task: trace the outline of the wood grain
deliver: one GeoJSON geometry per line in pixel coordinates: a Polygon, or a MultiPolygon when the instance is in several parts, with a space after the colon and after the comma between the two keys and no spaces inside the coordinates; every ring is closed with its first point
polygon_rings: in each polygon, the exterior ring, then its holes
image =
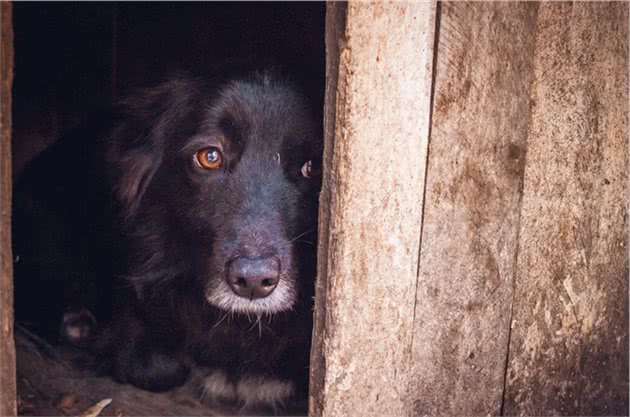
{"type": "Polygon", "coordinates": [[[515,272],[522,180],[526,151],[533,44],[532,30],[535,26],[537,5],[533,3],[510,4],[499,2],[476,3],[442,2],[441,9],[425,206],[414,331],[412,396],[414,400],[413,415],[496,415],[500,413],[508,345],[509,321],[515,272]]]}
{"type": "MultiPolygon", "coordinates": [[[[322,180],[323,184],[319,199],[318,232],[318,271],[327,271],[330,222],[330,203],[332,186],[327,185],[332,181],[330,175],[332,168],[332,156],[335,132],[337,93],[337,85],[339,66],[339,48],[344,39],[347,2],[328,2],[326,9],[326,28],[325,32],[326,66],[325,100],[326,104],[324,110],[324,143],[322,180]]],[[[326,322],[325,317],[327,301],[327,274],[320,273],[317,278],[316,285],[316,296],[314,302],[314,316],[312,344],[310,362],[309,401],[309,415],[322,416],[324,401],[325,380],[326,372],[326,360],[323,346],[326,322]]]]}
{"type": "Polygon", "coordinates": [[[12,185],[11,152],[11,126],[12,122],[11,107],[11,100],[13,76],[13,40],[12,17],[12,2],[0,2],[0,38],[1,42],[0,57],[0,416],[16,415],[15,354],[15,347],[13,337],[13,276],[12,269],[13,265],[11,235],[11,189],[12,185]]]}
{"type": "MultiPolygon", "coordinates": [[[[429,120],[433,40],[435,25],[435,3],[377,3],[349,2],[345,7],[345,19],[328,19],[327,36],[334,36],[338,44],[339,66],[335,68],[335,57],[329,57],[327,84],[325,155],[326,174],[322,193],[317,304],[315,312],[315,339],[312,357],[316,360],[325,359],[325,365],[316,364],[312,371],[311,414],[325,416],[350,415],[373,416],[408,414],[407,390],[411,355],[411,343],[429,120]]],[[[340,6],[329,3],[329,16],[343,12],[340,6]]],[[[336,54],[338,49],[328,47],[328,54],[336,54]]]]}
{"type": "Polygon", "coordinates": [[[628,98],[628,3],[575,3],[541,3],[537,22],[532,100],[524,184],[517,277],[505,409],[506,415],[628,415],[628,98]]]}

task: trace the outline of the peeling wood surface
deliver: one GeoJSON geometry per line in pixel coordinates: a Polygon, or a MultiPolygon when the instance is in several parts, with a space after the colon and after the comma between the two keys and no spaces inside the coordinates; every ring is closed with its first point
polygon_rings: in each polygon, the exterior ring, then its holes
{"type": "Polygon", "coordinates": [[[412,397],[414,402],[412,415],[496,415],[500,413],[508,343],[508,334],[516,259],[522,180],[526,153],[532,54],[534,43],[532,33],[535,26],[537,4],[492,2],[483,3],[443,2],[441,6],[434,97],[415,320],[414,327],[412,397]]]}
{"type": "Polygon", "coordinates": [[[16,415],[15,356],[15,348],[13,338],[13,282],[12,265],[13,267],[11,236],[11,189],[12,185],[11,156],[11,97],[13,77],[13,40],[12,17],[12,2],[0,2],[0,151],[0,416],[16,415]]]}
{"type": "Polygon", "coordinates": [[[545,3],[540,5],[536,36],[532,106],[524,184],[517,279],[505,409],[506,415],[628,415],[628,63],[628,3],[578,3],[545,3]]]}
{"type": "MultiPolygon", "coordinates": [[[[326,305],[316,308],[316,336],[323,339],[314,345],[313,358],[325,357],[325,367],[314,368],[312,379],[317,382],[311,395],[311,414],[326,416],[355,415],[367,416],[408,415],[407,393],[422,206],[430,105],[430,92],[435,10],[435,3],[377,3],[349,2],[346,6],[345,29],[340,37],[338,74],[329,65],[328,83],[335,83],[329,77],[337,77],[336,101],[329,90],[327,106],[336,106],[334,113],[334,132],[327,118],[326,147],[328,174],[324,182],[323,201],[329,201],[329,213],[324,213],[323,220],[328,223],[320,238],[320,255],[328,258],[320,264],[318,287],[325,286],[326,305]]],[[[337,30],[329,26],[327,32],[337,30]]]]}
{"type": "MultiPolygon", "coordinates": [[[[326,9],[326,23],[325,38],[326,60],[326,75],[324,119],[324,136],[325,142],[323,158],[323,186],[320,194],[319,205],[318,230],[318,271],[327,271],[329,242],[331,186],[326,185],[331,181],[333,147],[334,143],[337,95],[337,86],[339,66],[339,52],[341,40],[345,31],[346,9],[347,2],[328,2],[326,9]]],[[[319,274],[316,284],[316,292],[317,296],[314,301],[314,316],[312,344],[310,362],[309,401],[309,414],[316,416],[322,415],[324,400],[324,394],[326,370],[326,359],[324,355],[323,337],[326,323],[327,287],[327,274],[319,274]]],[[[343,92],[340,92],[339,101],[343,96],[343,92]]]]}

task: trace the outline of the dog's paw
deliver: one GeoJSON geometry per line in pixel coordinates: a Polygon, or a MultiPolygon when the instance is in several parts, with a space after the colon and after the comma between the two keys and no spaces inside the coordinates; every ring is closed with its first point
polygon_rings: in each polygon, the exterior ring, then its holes
{"type": "Polygon", "coordinates": [[[209,369],[202,372],[198,371],[195,375],[195,382],[198,388],[200,400],[205,404],[242,415],[256,416],[263,415],[282,415],[295,411],[295,396],[296,392],[294,382],[267,376],[248,375],[231,378],[223,370],[209,369]]]}
{"type": "Polygon", "coordinates": [[[267,376],[245,375],[240,378],[236,384],[236,393],[240,406],[239,415],[286,415],[292,408],[296,393],[295,383],[293,381],[267,376]]]}
{"type": "Polygon", "coordinates": [[[197,371],[194,378],[195,384],[198,392],[199,398],[204,404],[222,408],[233,408],[237,406],[236,385],[233,381],[229,380],[227,374],[220,370],[210,369],[205,369],[202,371],[197,371]]]}
{"type": "Polygon", "coordinates": [[[158,392],[166,391],[181,385],[185,383],[189,375],[190,371],[189,367],[181,360],[171,355],[154,350],[149,349],[140,351],[134,350],[118,358],[114,372],[116,379],[122,382],[129,383],[138,387],[149,391],[158,392]]]}
{"type": "Polygon", "coordinates": [[[92,339],[97,325],[97,321],[91,312],[85,308],[81,307],[79,308],[68,308],[63,314],[59,331],[59,334],[61,341],[77,347],[86,347],[92,339]]]}

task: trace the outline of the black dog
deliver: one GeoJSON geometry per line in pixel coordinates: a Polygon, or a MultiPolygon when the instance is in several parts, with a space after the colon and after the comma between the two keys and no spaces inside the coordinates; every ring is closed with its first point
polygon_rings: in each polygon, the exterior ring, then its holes
{"type": "Polygon", "coordinates": [[[315,267],[315,246],[321,141],[309,105],[293,84],[273,70],[243,76],[217,79],[180,77],[123,103],[107,117],[65,137],[35,159],[17,183],[14,201],[16,300],[17,318],[30,323],[41,333],[78,344],[91,343],[116,379],[158,392],[184,383],[192,368],[204,367],[203,392],[211,400],[239,404],[249,411],[283,406],[306,395],[311,328],[311,305],[315,267]]]}

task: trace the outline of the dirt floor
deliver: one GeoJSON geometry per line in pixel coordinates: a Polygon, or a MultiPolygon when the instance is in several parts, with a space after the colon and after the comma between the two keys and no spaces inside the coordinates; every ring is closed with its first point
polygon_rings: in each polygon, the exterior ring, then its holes
{"type": "Polygon", "coordinates": [[[57,350],[23,328],[16,327],[18,403],[18,415],[51,416],[76,415],[81,416],[93,416],[97,414],[103,416],[166,416],[185,415],[190,416],[213,415],[227,415],[234,414],[229,410],[211,409],[199,402],[190,383],[176,390],[165,393],[152,393],[127,385],[118,384],[108,377],[97,376],[75,365],[83,354],[77,351],[57,350]],[[99,412],[100,407],[92,408],[100,402],[107,405],[99,412]]]}

